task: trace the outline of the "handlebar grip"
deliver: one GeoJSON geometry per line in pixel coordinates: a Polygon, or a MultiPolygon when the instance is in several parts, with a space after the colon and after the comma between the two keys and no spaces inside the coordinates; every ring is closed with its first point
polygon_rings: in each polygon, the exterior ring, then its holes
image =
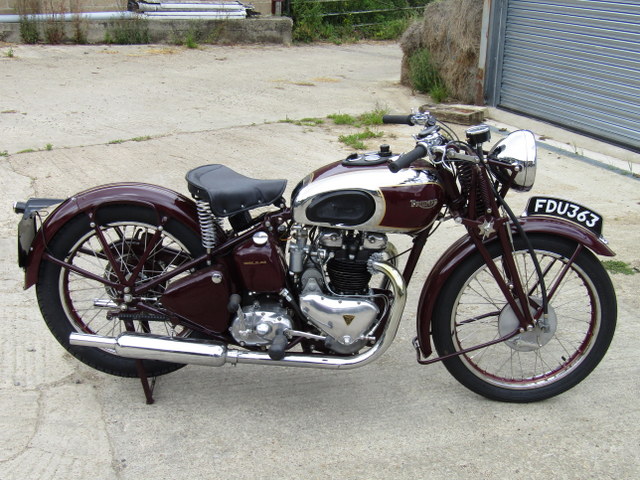
{"type": "Polygon", "coordinates": [[[418,144],[414,149],[402,155],[394,162],[389,163],[388,167],[391,172],[395,173],[404,168],[406,168],[411,165],[414,161],[419,160],[427,154],[427,149],[422,144],[418,144]]]}
{"type": "Polygon", "coordinates": [[[401,124],[406,125],[413,126],[414,124],[412,120],[412,115],[383,115],[382,120],[384,124],[401,124]]]}

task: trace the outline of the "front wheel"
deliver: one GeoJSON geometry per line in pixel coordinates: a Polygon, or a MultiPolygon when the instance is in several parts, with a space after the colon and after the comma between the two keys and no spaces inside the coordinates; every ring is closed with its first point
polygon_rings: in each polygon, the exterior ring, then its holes
{"type": "MultiPolygon", "coordinates": [[[[571,264],[570,260],[579,246],[567,240],[546,235],[531,235],[530,239],[539,261],[549,296],[548,318],[541,321],[533,330],[524,332],[506,341],[448,359],[443,362],[450,373],[461,383],[472,391],[492,399],[511,402],[530,402],[542,400],[559,394],[571,388],[587,377],[605,355],[614,333],[617,313],[615,292],[608,276],[598,259],[584,247],[571,264]]],[[[476,252],[466,259],[451,276],[442,289],[433,319],[433,338],[438,354],[442,356],[492,341],[507,335],[518,327],[518,321],[480,254],[476,252]]],[[[522,283],[532,305],[540,305],[540,287],[533,263],[522,239],[516,238],[514,255],[522,283]]],[[[487,248],[506,279],[499,245],[495,243],[487,248]]]]}

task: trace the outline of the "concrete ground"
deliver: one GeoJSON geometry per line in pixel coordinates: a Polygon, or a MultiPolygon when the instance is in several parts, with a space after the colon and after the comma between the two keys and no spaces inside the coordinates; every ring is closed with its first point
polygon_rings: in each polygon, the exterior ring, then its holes
{"type": "MultiPolygon", "coordinates": [[[[636,478],[640,469],[640,383],[638,318],[640,275],[612,275],[619,302],[618,330],[606,358],[584,382],[557,398],[527,406],[491,402],[464,389],[439,365],[419,366],[411,346],[420,284],[438,255],[463,232],[446,223],[425,250],[423,264],[411,284],[408,305],[396,342],[376,364],[346,372],[248,366],[212,368],[190,366],[158,380],[154,405],[146,406],[138,380],[117,378],[96,372],[73,359],[57,344],[41,319],[33,290],[22,291],[22,273],[16,262],[16,217],[11,210],[11,202],[35,196],[65,197],[94,185],[116,181],[154,182],[187,193],[183,174],[200,164],[222,162],[250,176],[289,179],[289,189],[307,172],[350,153],[336,138],[350,129],[327,126],[301,126],[286,121],[341,112],[357,114],[382,106],[400,114],[426,101],[397,84],[402,53],[394,43],[281,47],[211,47],[189,50],[159,46],[105,47],[0,46],[0,53],[12,48],[13,56],[0,55],[0,176],[1,320],[5,332],[0,341],[0,479],[174,479],[191,478],[242,479],[442,479],[471,478],[504,479],[605,479],[636,478]]],[[[640,192],[638,180],[584,161],[584,156],[541,145],[537,182],[531,194],[559,195],[589,206],[604,215],[605,234],[619,259],[639,268],[640,192]]],[[[411,127],[383,127],[384,137],[371,143],[388,142],[396,152],[412,148],[411,127]]],[[[512,205],[519,212],[528,195],[513,194],[512,205]]],[[[531,124],[518,116],[508,122],[519,129],[531,124]]]]}

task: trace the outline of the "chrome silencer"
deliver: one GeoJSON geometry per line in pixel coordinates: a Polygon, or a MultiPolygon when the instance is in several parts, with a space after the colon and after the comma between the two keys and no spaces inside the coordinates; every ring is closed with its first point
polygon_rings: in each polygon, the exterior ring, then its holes
{"type": "Polygon", "coordinates": [[[186,338],[179,338],[165,337],[154,335],[131,332],[121,334],[117,337],[108,337],[79,333],[70,333],[70,345],[100,348],[112,350],[115,355],[127,358],[150,360],[157,360],[176,363],[212,366],[223,366],[226,362],[227,347],[223,344],[204,340],[194,340],[186,338]]]}

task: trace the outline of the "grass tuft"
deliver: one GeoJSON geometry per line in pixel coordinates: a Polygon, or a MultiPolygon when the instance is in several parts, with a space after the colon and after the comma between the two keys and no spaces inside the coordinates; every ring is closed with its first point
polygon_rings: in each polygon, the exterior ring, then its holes
{"type": "Polygon", "coordinates": [[[299,126],[310,126],[310,127],[322,125],[325,121],[321,118],[309,117],[298,120],[290,119],[288,117],[283,120],[279,120],[278,123],[287,123],[299,126]]]}
{"type": "Polygon", "coordinates": [[[148,136],[142,136],[138,137],[134,137],[129,139],[118,139],[107,142],[107,144],[112,145],[120,144],[131,141],[138,142],[147,141],[152,139],[154,137],[148,136]]]}
{"type": "Polygon", "coordinates": [[[374,132],[367,128],[364,131],[349,135],[341,135],[338,140],[348,146],[357,150],[363,150],[367,148],[366,144],[362,141],[373,138],[378,138],[383,136],[383,132],[374,132]]]}
{"type": "Polygon", "coordinates": [[[198,45],[196,37],[196,33],[193,31],[188,31],[186,35],[185,34],[184,45],[185,47],[191,49],[197,49],[199,45],[198,45]]]}
{"type": "MultiPolygon", "coordinates": [[[[334,125],[349,126],[359,128],[365,128],[364,130],[353,134],[339,136],[338,140],[348,146],[357,150],[363,150],[368,148],[364,140],[381,137],[384,136],[384,132],[375,132],[369,129],[369,127],[383,125],[382,118],[388,111],[382,108],[377,108],[373,110],[359,115],[353,115],[342,113],[331,114],[326,117],[332,121],[334,125]]],[[[310,117],[299,120],[289,119],[287,116],[284,120],[280,120],[279,123],[287,123],[300,126],[314,127],[324,125],[325,119],[310,117]]]]}
{"type": "Polygon", "coordinates": [[[356,118],[348,114],[343,114],[339,113],[337,114],[331,114],[326,117],[330,119],[337,125],[356,125],[356,118]]]}
{"type": "Polygon", "coordinates": [[[126,45],[135,44],[146,44],[150,42],[150,35],[149,31],[148,20],[141,17],[127,18],[123,15],[122,17],[109,22],[107,30],[105,34],[105,43],[126,45]]]}
{"type": "Polygon", "coordinates": [[[420,92],[427,93],[431,96],[434,101],[440,103],[448,97],[448,92],[445,84],[438,72],[432,61],[430,52],[426,49],[420,49],[409,57],[410,74],[410,78],[413,88],[420,92]]]}
{"type": "Polygon", "coordinates": [[[37,21],[24,15],[20,17],[19,25],[20,35],[24,43],[29,44],[35,44],[39,42],[40,38],[37,21]]]}
{"type": "Polygon", "coordinates": [[[616,260],[606,260],[602,262],[605,269],[613,274],[617,274],[632,275],[636,273],[636,272],[630,265],[625,262],[616,260]]]}
{"type": "Polygon", "coordinates": [[[357,127],[383,125],[382,117],[389,112],[385,109],[379,109],[381,108],[368,112],[366,112],[357,116],[353,116],[348,114],[339,113],[326,116],[337,125],[351,125],[357,127]]]}

